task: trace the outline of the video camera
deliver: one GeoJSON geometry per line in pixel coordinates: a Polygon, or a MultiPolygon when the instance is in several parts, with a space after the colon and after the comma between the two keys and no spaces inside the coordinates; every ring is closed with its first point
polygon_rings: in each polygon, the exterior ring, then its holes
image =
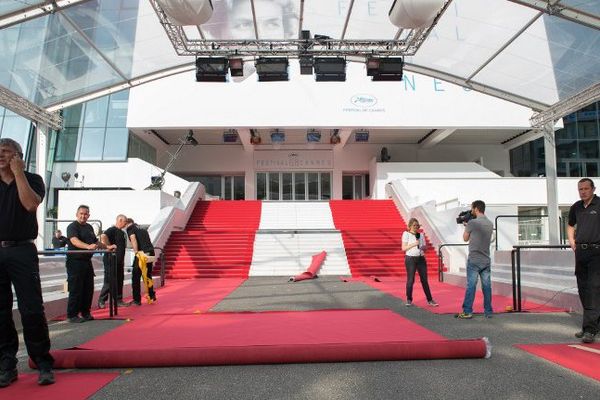
{"type": "Polygon", "coordinates": [[[474,218],[474,217],[471,212],[471,210],[461,211],[456,219],[457,224],[469,223],[467,222],[469,221],[474,218]]]}

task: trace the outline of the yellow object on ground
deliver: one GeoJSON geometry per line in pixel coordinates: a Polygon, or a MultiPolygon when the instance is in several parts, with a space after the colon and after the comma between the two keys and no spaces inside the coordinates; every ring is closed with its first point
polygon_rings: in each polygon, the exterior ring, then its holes
{"type": "Polygon", "coordinates": [[[147,265],[148,257],[143,251],[139,251],[135,254],[138,259],[138,265],[140,269],[143,282],[146,289],[146,299],[148,304],[152,304],[154,301],[149,294],[149,289],[153,287],[153,282],[152,278],[147,276],[147,265]]]}

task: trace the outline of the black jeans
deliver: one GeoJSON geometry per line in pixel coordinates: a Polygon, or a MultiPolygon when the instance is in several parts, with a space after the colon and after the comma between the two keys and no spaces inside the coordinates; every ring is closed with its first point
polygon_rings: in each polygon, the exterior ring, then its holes
{"type": "MultiPolygon", "coordinates": [[[[141,286],[140,279],[142,274],[138,264],[138,258],[135,256],[132,268],[132,292],[133,300],[137,302],[141,302],[141,286]]],[[[147,273],[146,275],[151,281],[152,277],[152,273],[153,263],[147,263],[147,273]]],[[[151,299],[156,299],[154,288],[150,287],[148,293],[151,299]]],[[[145,253],[153,256],[155,251],[145,251],[145,253]]]]}
{"type": "MultiPolygon", "coordinates": [[[[104,260],[104,277],[103,286],[100,293],[98,300],[103,302],[107,301],[110,290],[109,273],[110,264],[108,260],[104,260]]],[[[117,275],[117,292],[116,299],[120,301],[123,297],[124,271],[124,263],[122,260],[121,262],[117,261],[116,271],[117,275]]]]}
{"type": "Polygon", "coordinates": [[[28,354],[40,368],[52,368],[53,358],[49,353],[50,349],[50,342],[47,322],[45,317],[39,272],[39,261],[35,244],[27,244],[21,246],[0,248],[0,369],[5,370],[13,369],[17,366],[18,337],[12,317],[13,297],[11,283],[14,287],[22,322],[24,339],[28,354]]]}
{"type": "Polygon", "coordinates": [[[407,272],[406,295],[407,301],[412,301],[413,288],[415,277],[415,272],[418,272],[421,283],[425,294],[428,301],[432,301],[432,296],[428,282],[427,271],[427,267],[425,259],[423,256],[405,256],[405,264],[407,272]]]}
{"type": "Polygon", "coordinates": [[[576,261],[575,273],[577,280],[578,290],[580,299],[583,309],[583,314],[582,331],[589,332],[594,334],[600,332],[600,249],[587,248],[586,250],[577,248],[575,253],[576,261]]]}
{"type": "Polygon", "coordinates": [[[67,276],[68,288],[69,292],[67,308],[67,317],[72,318],[78,316],[79,312],[83,316],[90,314],[91,305],[94,293],[94,273],[91,260],[83,259],[71,259],[66,261],[67,276]]]}

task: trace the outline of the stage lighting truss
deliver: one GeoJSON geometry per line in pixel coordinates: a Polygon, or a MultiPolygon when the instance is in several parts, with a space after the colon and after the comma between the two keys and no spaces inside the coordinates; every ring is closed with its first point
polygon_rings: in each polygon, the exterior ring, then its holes
{"type": "Polygon", "coordinates": [[[156,0],[149,0],[177,54],[181,56],[202,56],[229,57],[233,55],[241,57],[275,56],[296,58],[302,56],[335,56],[339,57],[350,56],[364,57],[376,55],[381,57],[396,56],[414,56],[450,3],[447,3],[430,26],[416,29],[401,29],[393,40],[342,40],[325,38],[278,40],[211,40],[205,39],[201,26],[198,26],[201,39],[190,39],[186,34],[182,26],[173,25],[156,0]]]}

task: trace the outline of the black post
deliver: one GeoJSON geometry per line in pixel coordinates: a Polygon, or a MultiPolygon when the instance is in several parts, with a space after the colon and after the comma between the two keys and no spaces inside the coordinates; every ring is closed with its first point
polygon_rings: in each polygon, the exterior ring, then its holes
{"type": "Polygon", "coordinates": [[[163,250],[161,249],[160,259],[161,267],[160,271],[161,281],[161,286],[162,288],[165,284],[165,273],[166,275],[165,267],[166,269],[165,262],[165,254],[163,250]]]}
{"type": "Polygon", "coordinates": [[[512,284],[513,311],[517,310],[516,286],[516,270],[515,259],[516,251],[514,248],[511,252],[511,256],[512,284]]]}
{"type": "Polygon", "coordinates": [[[516,255],[516,261],[517,283],[517,307],[518,307],[517,311],[520,312],[522,311],[521,289],[521,259],[520,248],[517,248],[516,255]]]}

